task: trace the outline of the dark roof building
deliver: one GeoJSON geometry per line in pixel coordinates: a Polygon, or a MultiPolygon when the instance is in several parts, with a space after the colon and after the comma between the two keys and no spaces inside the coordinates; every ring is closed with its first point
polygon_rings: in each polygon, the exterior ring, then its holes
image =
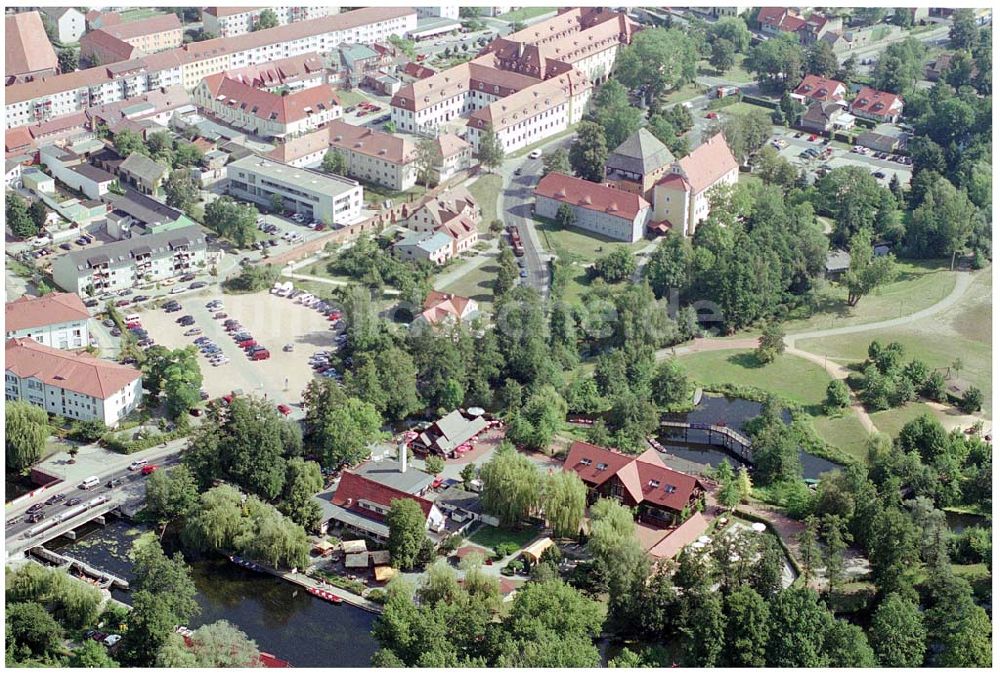
{"type": "Polygon", "coordinates": [[[651,189],[676,160],[668,148],[646,128],[640,128],[609,154],[605,164],[607,183],[617,188],[636,193],[650,201],[651,189]]]}

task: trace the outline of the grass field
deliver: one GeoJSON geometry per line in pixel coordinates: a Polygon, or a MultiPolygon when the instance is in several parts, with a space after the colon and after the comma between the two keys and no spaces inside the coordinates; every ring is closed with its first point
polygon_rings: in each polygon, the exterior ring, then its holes
{"type": "Polygon", "coordinates": [[[120,17],[123,23],[138,21],[158,16],[164,14],[165,12],[152,8],[135,8],[120,12],[120,17]]]}
{"type": "Polygon", "coordinates": [[[720,115],[723,114],[734,116],[744,115],[754,111],[762,111],[770,115],[773,111],[770,109],[765,107],[744,102],[743,101],[721,108],[717,111],[720,115]]]}
{"type": "Polygon", "coordinates": [[[461,278],[442,288],[443,291],[469,297],[479,303],[481,312],[485,314],[492,313],[494,296],[493,285],[498,269],[494,255],[491,255],[489,260],[461,278]]]}
{"type": "Polygon", "coordinates": [[[949,271],[942,261],[906,261],[899,264],[899,275],[895,281],[864,297],[853,307],[847,306],[847,289],[839,284],[829,283],[819,293],[818,310],[808,317],[797,317],[795,311],[784,324],[785,333],[792,333],[873,322],[896,318],[901,315],[910,314],[935,304],[950,293],[954,287],[956,274],[949,271]]]}
{"type": "Polygon", "coordinates": [[[538,531],[533,528],[514,530],[503,529],[487,525],[483,525],[469,537],[470,542],[492,549],[499,545],[505,543],[513,543],[522,548],[538,535],[538,531]]]}
{"type": "Polygon", "coordinates": [[[479,205],[482,213],[480,229],[484,232],[489,226],[490,222],[497,218],[497,198],[502,188],[502,179],[499,174],[488,173],[483,175],[470,185],[469,190],[479,205]]]}
{"type": "Polygon", "coordinates": [[[705,93],[708,88],[696,83],[687,83],[679,89],[670,92],[663,97],[664,104],[671,104],[689,100],[705,93]]]}
{"type": "Polygon", "coordinates": [[[524,21],[558,10],[554,7],[524,7],[496,17],[509,22],[524,21]]]}
{"type": "Polygon", "coordinates": [[[337,89],[336,94],[337,98],[340,102],[342,107],[345,109],[352,106],[356,106],[359,102],[369,101],[370,99],[362,93],[356,89],[337,89]]]}
{"type": "Polygon", "coordinates": [[[648,241],[642,241],[632,244],[612,240],[595,234],[574,229],[558,229],[553,222],[536,218],[535,225],[545,249],[555,254],[561,263],[569,269],[568,280],[564,299],[571,302],[580,298],[591,282],[587,269],[597,258],[606,255],[616,248],[624,247],[636,252],[648,245],[648,241]]]}
{"type": "Polygon", "coordinates": [[[740,83],[752,83],[755,77],[743,68],[744,56],[738,55],[736,64],[731,68],[721,74],[706,60],[699,62],[698,67],[698,75],[703,76],[720,77],[724,77],[727,82],[740,83]]]}
{"type": "Polygon", "coordinates": [[[826,417],[821,407],[830,378],[821,366],[786,353],[767,366],[759,366],[752,351],[738,350],[720,350],[687,355],[679,357],[692,379],[703,385],[736,384],[749,385],[775,393],[800,404],[811,417],[814,429],[822,439],[859,459],[864,457],[867,434],[854,413],[846,411],[837,417],[826,417]]]}

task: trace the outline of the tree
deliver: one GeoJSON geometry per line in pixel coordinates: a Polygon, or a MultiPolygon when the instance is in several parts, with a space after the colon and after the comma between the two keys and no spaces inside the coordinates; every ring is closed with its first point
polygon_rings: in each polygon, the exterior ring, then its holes
{"type": "Polygon", "coordinates": [[[825,635],[824,652],[831,663],[836,663],[840,666],[856,668],[875,668],[875,655],[862,628],[845,620],[833,619],[825,635]]]}
{"type": "MultiPolygon", "coordinates": [[[[765,110],[755,110],[749,113],[730,116],[723,124],[721,129],[724,135],[726,142],[736,159],[742,164],[747,164],[752,156],[764,147],[771,135],[772,120],[765,110]]],[[[718,133],[718,129],[714,125],[706,130],[703,140],[707,140],[718,133]]]]}
{"type": "Polygon", "coordinates": [[[104,645],[91,639],[85,639],[81,645],[73,650],[68,662],[69,666],[77,668],[116,668],[120,665],[109,655],[108,650],[104,645]]]}
{"type": "Polygon", "coordinates": [[[834,79],[849,84],[853,82],[857,77],[857,58],[852,54],[841,63],[834,75],[834,79]]]}
{"type": "Polygon", "coordinates": [[[514,254],[510,246],[501,240],[499,253],[497,257],[498,268],[493,287],[494,296],[499,299],[503,297],[514,288],[519,273],[514,254]]]}
{"type": "Polygon", "coordinates": [[[73,48],[65,48],[59,50],[57,56],[60,73],[69,73],[78,69],[79,65],[79,53],[77,49],[73,48]]]}
{"type": "Polygon", "coordinates": [[[686,371],[681,363],[675,357],[658,364],[653,376],[652,394],[654,402],[661,407],[669,407],[688,402],[690,398],[690,384],[686,371]]]}
{"type": "Polygon", "coordinates": [[[826,78],[832,77],[837,71],[839,67],[839,61],[830,43],[823,40],[818,40],[809,49],[806,56],[806,72],[826,78]]]}
{"type": "Polygon", "coordinates": [[[199,165],[203,158],[204,153],[198,146],[191,143],[183,143],[176,147],[174,154],[174,166],[177,168],[193,167],[199,165]]]}
{"type": "Polygon", "coordinates": [[[430,455],[425,460],[425,466],[426,472],[432,475],[439,475],[444,470],[445,464],[444,459],[436,455],[430,455]]]}
{"type": "Polygon", "coordinates": [[[63,629],[52,616],[48,614],[43,606],[35,602],[24,602],[22,603],[7,603],[6,608],[6,631],[9,649],[23,654],[21,660],[30,657],[43,658],[57,654],[60,650],[63,637],[63,629]]]}
{"type": "Polygon", "coordinates": [[[584,121],[577,128],[577,134],[569,153],[569,161],[574,171],[579,177],[594,182],[602,182],[605,174],[605,165],[608,153],[608,145],[603,128],[594,122],[584,121]]]}
{"type": "Polygon", "coordinates": [[[414,164],[416,171],[416,180],[422,184],[428,189],[434,186],[434,180],[437,167],[441,165],[443,160],[440,147],[434,138],[422,138],[417,141],[415,153],[414,164]]]}
{"type": "Polygon", "coordinates": [[[255,31],[270,29],[278,26],[278,17],[274,10],[269,8],[265,8],[261,12],[253,29],[255,31]]]}
{"type": "Polygon", "coordinates": [[[735,65],[736,59],[736,50],[732,42],[726,39],[718,39],[713,42],[709,59],[709,64],[713,66],[720,75],[723,74],[735,65]]]}
{"type": "Polygon", "coordinates": [[[284,200],[281,194],[276,192],[271,195],[270,204],[270,210],[274,213],[282,213],[284,210],[284,200]]]}
{"type": "Polygon", "coordinates": [[[41,230],[47,223],[49,210],[41,199],[34,201],[28,209],[28,215],[39,230],[41,230]]]}
{"type": "Polygon", "coordinates": [[[192,177],[190,169],[181,168],[172,171],[163,186],[167,205],[188,212],[193,205],[197,203],[199,196],[199,189],[192,177]]]}
{"type": "Polygon", "coordinates": [[[327,173],[339,175],[346,175],[348,168],[348,162],[346,157],[341,151],[332,149],[326,152],[323,158],[321,165],[322,170],[327,173]]]}
{"type": "Polygon", "coordinates": [[[949,31],[950,48],[958,50],[969,50],[976,44],[978,37],[979,30],[976,24],[975,11],[971,9],[959,9],[954,14],[952,18],[952,25],[949,31]]]}
{"type": "Polygon", "coordinates": [[[153,473],[146,482],[146,505],[149,510],[160,522],[167,523],[185,516],[195,508],[199,499],[198,486],[189,468],[183,464],[169,470],[159,470],[153,473]]]}
{"type": "Polygon", "coordinates": [[[876,63],[872,74],[876,88],[896,93],[903,93],[911,90],[922,74],[922,63],[925,50],[924,44],[912,36],[908,36],[905,40],[888,45],[876,63]]]}
{"type": "Polygon", "coordinates": [[[783,32],[779,37],[766,40],[751,48],[743,63],[745,69],[756,74],[764,89],[770,92],[779,94],[792,88],[800,81],[804,57],[797,35],[783,32]]]}
{"type": "Polygon", "coordinates": [[[485,511],[498,518],[502,526],[509,527],[515,525],[530,514],[537,506],[542,487],[541,475],[535,465],[525,456],[517,452],[509,442],[505,441],[499,446],[491,459],[480,468],[480,478],[483,484],[480,494],[481,502],[485,511]]]}
{"type": "Polygon", "coordinates": [[[14,236],[20,239],[26,239],[36,235],[38,232],[38,226],[28,214],[28,207],[24,199],[20,196],[12,191],[8,191],[6,196],[5,209],[5,214],[7,225],[14,236]]]}
{"type": "Polygon", "coordinates": [[[118,658],[124,665],[136,667],[146,667],[153,666],[160,650],[178,623],[166,602],[161,601],[161,597],[147,591],[138,591],[133,594],[132,601],[133,609],[129,614],[127,621],[127,629],[119,645],[118,658]]]}
{"type": "Polygon", "coordinates": [[[188,666],[205,668],[260,667],[260,653],[254,641],[248,638],[243,631],[225,620],[220,620],[198,628],[190,637],[191,643],[186,649],[194,658],[193,663],[188,666]]]}
{"type": "Polygon", "coordinates": [[[722,601],[717,593],[706,593],[688,606],[688,611],[684,616],[680,630],[684,638],[684,648],[687,664],[700,667],[715,667],[724,648],[726,619],[723,613],[722,601]]]}
{"type": "Polygon", "coordinates": [[[747,25],[746,21],[739,17],[723,17],[717,21],[708,28],[709,33],[708,38],[713,43],[720,39],[724,39],[730,42],[738,53],[744,53],[750,45],[752,35],[747,25]]]}
{"type": "Polygon", "coordinates": [[[137,153],[149,156],[149,151],[141,136],[137,133],[128,129],[123,129],[114,135],[113,144],[116,152],[122,157],[127,159],[131,154],[137,153]]]}
{"type": "Polygon", "coordinates": [[[825,667],[831,664],[823,649],[823,640],[833,620],[827,609],[819,603],[817,595],[811,589],[791,587],[780,592],[770,603],[770,631],[767,649],[767,667],[825,667]]]}
{"type": "Polygon", "coordinates": [[[37,462],[40,458],[50,431],[47,413],[41,408],[24,401],[8,401],[5,406],[5,464],[8,471],[19,472],[37,462]]]}
{"type": "Polygon", "coordinates": [[[427,539],[426,531],[427,525],[426,517],[416,501],[406,498],[391,500],[389,511],[386,517],[386,523],[389,529],[388,546],[393,566],[406,571],[414,569],[421,551],[427,539]]]}
{"type": "Polygon", "coordinates": [[[697,51],[693,40],[686,32],[679,29],[650,28],[636,35],[631,44],[620,53],[616,62],[616,78],[631,90],[643,87],[646,104],[650,105],[668,91],[694,80],[697,73],[697,51]]]}
{"type": "Polygon", "coordinates": [[[722,661],[726,665],[736,667],[762,667],[766,665],[770,624],[769,619],[769,607],[762,597],[751,587],[744,585],[737,588],[725,598],[725,613],[727,620],[722,661]]]}
{"type": "Polygon", "coordinates": [[[324,487],[324,481],[319,464],[314,461],[308,461],[296,456],[287,462],[287,471],[282,502],[278,508],[282,513],[307,530],[315,529],[319,524],[322,517],[322,511],[314,496],[324,487]]]}
{"type": "Polygon", "coordinates": [[[488,170],[499,167],[503,162],[505,158],[505,151],[502,144],[494,130],[492,124],[488,124],[483,130],[480,135],[478,153],[480,163],[488,170]]]}
{"type": "Polygon", "coordinates": [[[764,329],[758,340],[758,346],[755,352],[755,356],[758,361],[763,364],[771,363],[780,355],[784,352],[784,332],[778,323],[769,323],[764,329]]]}
{"type": "Polygon", "coordinates": [[[556,537],[568,538],[578,534],[586,505],[587,489],[576,473],[568,471],[557,471],[546,476],[544,482],[542,501],[542,507],[556,537]]]}
{"type": "Polygon", "coordinates": [[[830,382],[827,387],[826,392],[826,396],[824,404],[828,415],[836,410],[844,409],[850,405],[850,392],[848,387],[844,381],[837,379],[830,382]]]}
{"type": "Polygon", "coordinates": [[[893,592],[884,598],[873,615],[871,627],[869,634],[879,665],[883,667],[899,667],[918,668],[924,663],[927,635],[920,610],[916,604],[893,592]]]}
{"type": "Polygon", "coordinates": [[[890,254],[876,257],[873,248],[871,230],[863,229],[851,237],[850,250],[851,263],[844,277],[844,282],[848,289],[848,306],[856,306],[861,298],[894,279],[897,272],[894,256],[890,254]]]}
{"type": "Polygon", "coordinates": [[[919,257],[937,257],[951,255],[953,260],[955,255],[965,249],[976,223],[980,217],[978,211],[969,199],[965,190],[958,190],[950,181],[943,177],[938,177],[926,191],[920,204],[912,213],[911,222],[907,230],[907,246],[913,254],[919,257]]]}
{"type": "Polygon", "coordinates": [[[322,412],[322,420],[318,428],[314,429],[315,442],[321,448],[323,464],[331,468],[355,465],[368,456],[370,445],[380,437],[382,420],[374,406],[355,398],[348,398],[337,408],[329,408],[322,412]]]}
{"type": "Polygon", "coordinates": [[[213,201],[205,207],[204,224],[220,236],[228,239],[239,247],[248,247],[255,239],[255,234],[259,213],[256,207],[251,204],[240,204],[227,195],[213,201]]]}
{"type": "Polygon", "coordinates": [[[558,148],[543,155],[543,167],[542,174],[543,176],[553,172],[568,174],[572,171],[567,151],[562,148],[558,148]]]}
{"type": "Polygon", "coordinates": [[[148,349],[142,370],[148,379],[145,383],[152,396],[164,393],[168,412],[174,419],[185,413],[200,401],[200,391],[203,381],[197,357],[197,352],[193,346],[170,351],[158,345],[148,349]]]}
{"type": "Polygon", "coordinates": [[[627,89],[618,81],[611,79],[599,88],[591,100],[591,107],[590,118],[604,130],[607,145],[612,148],[618,146],[639,129],[641,125],[643,117],[642,111],[632,105],[629,99],[627,89]]]}
{"type": "Polygon", "coordinates": [[[200,609],[195,599],[197,590],[191,577],[191,571],[180,553],[176,553],[171,557],[166,557],[157,539],[146,537],[139,539],[133,544],[131,554],[133,559],[134,579],[132,585],[133,592],[145,592],[156,598],[157,602],[165,606],[176,624],[184,624],[193,616],[199,613],[200,609]]]}
{"type": "Polygon", "coordinates": [[[629,249],[624,247],[619,247],[614,249],[609,253],[600,257],[595,260],[591,272],[594,277],[602,278],[609,283],[617,283],[630,279],[635,272],[636,268],[635,258],[629,249]]]}

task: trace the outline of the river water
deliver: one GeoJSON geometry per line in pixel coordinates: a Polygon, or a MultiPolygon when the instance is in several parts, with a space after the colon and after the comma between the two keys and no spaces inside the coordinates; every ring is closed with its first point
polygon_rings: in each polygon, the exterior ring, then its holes
{"type": "MultiPolygon", "coordinates": [[[[667,415],[670,420],[705,424],[724,425],[735,430],[742,430],[744,423],[759,415],[764,405],[760,403],[745,399],[706,395],[694,409],[686,413],[667,415]]],[[[738,462],[735,457],[722,449],[708,444],[708,431],[690,430],[688,434],[688,441],[684,442],[677,437],[661,434],[660,441],[670,453],[689,461],[716,466],[724,460],[734,464],[738,462]]],[[[816,479],[822,473],[840,468],[840,465],[817,456],[800,451],[800,458],[803,468],[803,478],[816,479]]],[[[781,416],[786,423],[791,422],[791,415],[784,409],[781,416]]]]}
{"type": "MultiPolygon", "coordinates": [[[[256,573],[240,568],[221,558],[191,561],[192,576],[198,592],[196,599],[202,611],[188,625],[193,628],[224,618],[244,631],[262,650],[289,661],[294,667],[367,667],[378,645],[370,635],[375,615],[346,604],[335,606],[309,595],[301,588],[269,575],[256,573]]],[[[128,554],[131,544],[144,530],[121,520],[112,519],[107,526],[89,525],[79,530],[77,540],[57,539],[45,546],[131,581],[131,565],[128,554]]],[[[129,603],[128,592],[114,590],[115,599],[129,603]]]]}

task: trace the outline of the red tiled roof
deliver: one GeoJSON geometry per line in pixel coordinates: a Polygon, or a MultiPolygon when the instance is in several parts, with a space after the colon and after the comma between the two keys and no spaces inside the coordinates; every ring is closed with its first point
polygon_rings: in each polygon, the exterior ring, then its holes
{"type": "Polygon", "coordinates": [[[807,74],[793,93],[823,102],[832,102],[842,100],[847,88],[843,83],[833,79],[825,78],[811,74],[807,74]]]}
{"type": "Polygon", "coordinates": [[[264,9],[263,7],[205,7],[202,12],[210,14],[219,18],[233,15],[246,13],[264,9]]]}
{"type": "Polygon", "coordinates": [[[571,69],[561,75],[536,83],[497,100],[471,114],[467,125],[479,128],[485,128],[491,125],[496,132],[564,104],[575,94],[592,86],[588,78],[579,70],[571,69]]]}
{"type": "Polygon", "coordinates": [[[431,291],[424,300],[424,313],[425,317],[432,312],[434,316],[450,315],[460,320],[469,305],[473,300],[469,298],[449,293],[445,293],[437,291],[431,291]]]}
{"type": "Polygon", "coordinates": [[[534,195],[548,197],[575,206],[606,213],[631,220],[641,211],[650,207],[649,203],[639,195],[552,171],[540,180],[534,191],[534,195]]]}
{"type": "Polygon", "coordinates": [[[139,50],[129,43],[115,36],[103,29],[99,29],[88,32],[80,38],[81,53],[85,56],[97,54],[104,65],[114,62],[130,60],[139,54],[139,50]]]}
{"type": "Polygon", "coordinates": [[[7,77],[48,70],[55,70],[58,65],[57,57],[44,29],[40,14],[36,11],[7,14],[5,21],[5,73],[7,77]]]}
{"type": "Polygon", "coordinates": [[[227,76],[232,79],[239,80],[256,87],[267,87],[278,86],[285,83],[326,69],[321,57],[317,52],[309,53],[256,65],[249,66],[228,72],[227,76]]]}
{"type": "Polygon", "coordinates": [[[313,112],[339,105],[332,86],[324,84],[294,92],[284,96],[258,88],[239,80],[232,79],[226,74],[221,73],[204,78],[203,83],[213,98],[231,108],[237,108],[247,111],[260,119],[275,121],[282,124],[288,124],[306,118],[310,113],[307,109],[313,112]]]}
{"type": "Polygon", "coordinates": [[[392,501],[399,499],[408,499],[417,503],[426,517],[430,516],[433,503],[428,500],[385,485],[349,471],[344,471],[337,489],[331,498],[331,503],[340,506],[378,522],[384,522],[384,516],[371,510],[358,506],[360,500],[372,502],[386,509],[390,508],[392,501]]]}
{"type": "Polygon", "coordinates": [[[175,30],[181,30],[182,26],[176,14],[170,13],[156,16],[141,20],[103,26],[102,30],[121,40],[127,40],[149,35],[175,30]]]}
{"type": "Polygon", "coordinates": [[[648,550],[649,555],[659,559],[670,559],[677,555],[683,548],[697,540],[707,529],[709,522],[700,512],[695,512],[683,523],[648,550]]]}
{"type": "Polygon", "coordinates": [[[593,488],[599,487],[613,476],[617,476],[636,503],[651,503],[680,512],[698,489],[703,491],[704,487],[695,477],[670,469],[664,465],[655,450],[650,449],[638,457],[626,455],[616,451],[583,442],[577,441],[570,448],[563,466],[564,470],[576,472],[585,483],[593,488]]]}
{"type": "Polygon", "coordinates": [[[79,320],[88,320],[90,315],[79,296],[74,293],[50,293],[41,297],[25,295],[5,305],[5,331],[10,332],[79,320]]]}
{"type": "Polygon", "coordinates": [[[874,115],[882,115],[891,114],[895,107],[897,112],[901,111],[904,101],[895,94],[877,90],[866,86],[860,90],[850,106],[852,113],[863,112],[874,115]]]}
{"type": "Polygon", "coordinates": [[[279,144],[265,156],[283,163],[290,163],[301,158],[326,150],[330,147],[330,134],[327,129],[321,128],[285,141],[284,143],[279,144]]]}
{"type": "Polygon", "coordinates": [[[352,125],[340,120],[332,120],[327,127],[331,146],[377,158],[396,164],[406,164],[414,159],[415,147],[412,141],[404,138],[365,127],[352,125]]]}
{"type": "Polygon", "coordinates": [[[6,341],[5,349],[6,369],[21,378],[36,378],[46,384],[102,399],[107,399],[142,376],[139,370],[83,354],[76,354],[42,345],[31,339],[11,339],[6,341]]]}
{"type": "Polygon", "coordinates": [[[763,25],[767,25],[777,27],[785,16],[787,9],[779,7],[762,7],[758,12],[757,21],[763,25]]]}
{"type": "MultiPolygon", "coordinates": [[[[690,154],[678,162],[684,173],[685,178],[693,193],[697,194],[713,185],[726,174],[734,170],[738,170],[738,164],[732,154],[725,140],[724,135],[720,132],[697,148],[690,154]]],[[[660,183],[665,183],[672,179],[675,175],[669,175],[660,183]]]]}
{"type": "Polygon", "coordinates": [[[403,71],[406,75],[419,79],[425,79],[438,73],[436,70],[427,66],[414,62],[409,62],[404,66],[403,71]]]}
{"type": "Polygon", "coordinates": [[[5,155],[17,155],[31,150],[34,146],[34,142],[28,127],[23,126],[5,130],[5,155]]]}

